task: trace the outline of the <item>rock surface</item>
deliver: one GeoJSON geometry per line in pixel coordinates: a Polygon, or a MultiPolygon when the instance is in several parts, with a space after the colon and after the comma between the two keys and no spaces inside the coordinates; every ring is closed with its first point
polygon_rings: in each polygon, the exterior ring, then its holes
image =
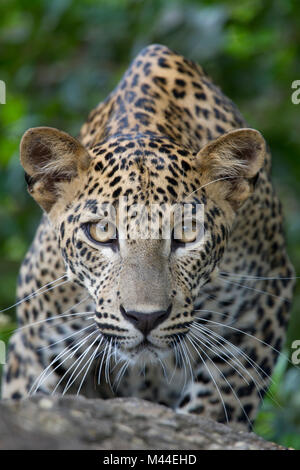
{"type": "Polygon", "coordinates": [[[35,396],[24,400],[0,402],[0,449],[69,449],[136,450],[140,449],[151,450],[242,449],[283,449],[273,443],[267,442],[253,434],[235,431],[226,426],[210,420],[190,415],[178,414],[165,407],[137,399],[115,399],[109,400],[93,399],[71,396],[57,396],[53,397],[35,396]]]}

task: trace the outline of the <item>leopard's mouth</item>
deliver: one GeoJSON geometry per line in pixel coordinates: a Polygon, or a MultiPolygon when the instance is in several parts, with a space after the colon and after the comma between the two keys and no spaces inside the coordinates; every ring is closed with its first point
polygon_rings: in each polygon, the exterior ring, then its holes
{"type": "Polygon", "coordinates": [[[133,346],[125,347],[121,344],[119,344],[119,352],[130,360],[136,364],[140,364],[155,363],[164,359],[168,357],[172,352],[172,348],[170,344],[164,343],[160,344],[156,344],[146,338],[139,343],[133,346]]]}
{"type": "Polygon", "coordinates": [[[135,353],[137,354],[146,352],[150,352],[157,353],[158,351],[162,351],[164,348],[154,344],[146,338],[139,343],[139,344],[125,350],[131,353],[135,353]]]}
{"type": "Polygon", "coordinates": [[[149,348],[147,347],[152,347],[154,346],[146,337],[137,347],[137,348],[142,349],[149,348]]]}
{"type": "Polygon", "coordinates": [[[155,344],[146,338],[145,338],[139,343],[132,346],[126,346],[126,342],[123,338],[115,336],[116,335],[106,334],[102,333],[103,338],[109,343],[112,341],[114,345],[124,352],[135,353],[139,353],[145,351],[157,351],[165,349],[164,347],[155,344]]]}

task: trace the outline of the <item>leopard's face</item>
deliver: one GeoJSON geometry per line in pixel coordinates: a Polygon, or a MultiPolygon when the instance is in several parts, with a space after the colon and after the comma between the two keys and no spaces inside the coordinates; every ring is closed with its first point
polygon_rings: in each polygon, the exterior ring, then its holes
{"type": "Polygon", "coordinates": [[[139,149],[142,144],[131,141],[122,143],[122,158],[116,161],[116,155],[108,145],[92,162],[71,202],[57,210],[54,217],[69,278],[85,287],[95,303],[94,319],[104,338],[117,346],[122,354],[136,362],[142,357],[150,360],[158,356],[168,354],[172,349],[187,333],[193,321],[194,311],[201,296],[201,289],[215,274],[224,250],[228,233],[233,219],[231,207],[213,198],[201,186],[205,184],[193,156],[179,148],[168,148],[153,141],[143,141],[143,154],[149,157],[144,160],[139,149]]]}
{"type": "Polygon", "coordinates": [[[84,147],[79,141],[58,130],[49,128],[37,128],[27,131],[21,142],[21,160],[27,175],[30,193],[47,212],[56,231],[69,278],[85,287],[95,304],[94,319],[104,338],[112,342],[127,356],[136,361],[142,354],[148,358],[169,352],[190,330],[197,301],[201,302],[201,289],[214,275],[225,248],[226,241],[237,210],[253,191],[253,182],[262,166],[265,154],[265,141],[257,131],[250,129],[234,130],[207,144],[197,152],[156,133],[135,133],[109,138],[84,147]],[[144,225],[150,220],[156,225],[156,233],[148,235],[144,225]],[[187,209],[187,220],[173,210],[173,206],[187,209]],[[124,205],[128,213],[124,216],[124,205]],[[182,229],[178,236],[178,226],[182,229]]]}

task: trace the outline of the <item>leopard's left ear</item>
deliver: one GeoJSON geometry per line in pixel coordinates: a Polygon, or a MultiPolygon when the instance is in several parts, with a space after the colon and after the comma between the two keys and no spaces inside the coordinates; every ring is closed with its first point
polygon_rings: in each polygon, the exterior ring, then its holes
{"type": "Polygon", "coordinates": [[[20,146],[20,155],[21,163],[24,169],[29,192],[36,201],[48,213],[61,194],[64,183],[69,183],[83,171],[88,169],[91,159],[87,151],[78,140],[72,137],[66,133],[54,128],[46,127],[38,127],[27,130],[23,136],[20,146]]]}
{"type": "Polygon", "coordinates": [[[231,131],[204,146],[200,151],[197,157],[199,170],[201,171],[201,178],[202,186],[207,188],[207,192],[214,192],[214,196],[227,200],[234,209],[238,209],[252,193],[254,188],[254,180],[263,165],[266,152],[266,144],[264,139],[260,133],[256,130],[248,128],[244,128],[231,131]]]}

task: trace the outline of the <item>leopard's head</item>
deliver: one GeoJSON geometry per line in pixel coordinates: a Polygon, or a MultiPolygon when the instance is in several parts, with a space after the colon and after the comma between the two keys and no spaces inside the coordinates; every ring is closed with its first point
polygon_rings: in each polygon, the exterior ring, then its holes
{"type": "Polygon", "coordinates": [[[69,279],[83,286],[92,298],[95,305],[94,320],[105,339],[113,339],[122,355],[135,360],[142,355],[151,358],[166,354],[188,333],[204,285],[210,282],[216,273],[238,210],[252,193],[258,173],[263,164],[265,152],[265,141],[258,131],[251,129],[240,129],[232,131],[207,144],[197,153],[191,152],[158,135],[129,135],[108,139],[87,149],[77,140],[65,133],[52,128],[42,127],[27,130],[21,142],[21,161],[25,171],[30,194],[47,213],[55,229],[69,279]]]}

